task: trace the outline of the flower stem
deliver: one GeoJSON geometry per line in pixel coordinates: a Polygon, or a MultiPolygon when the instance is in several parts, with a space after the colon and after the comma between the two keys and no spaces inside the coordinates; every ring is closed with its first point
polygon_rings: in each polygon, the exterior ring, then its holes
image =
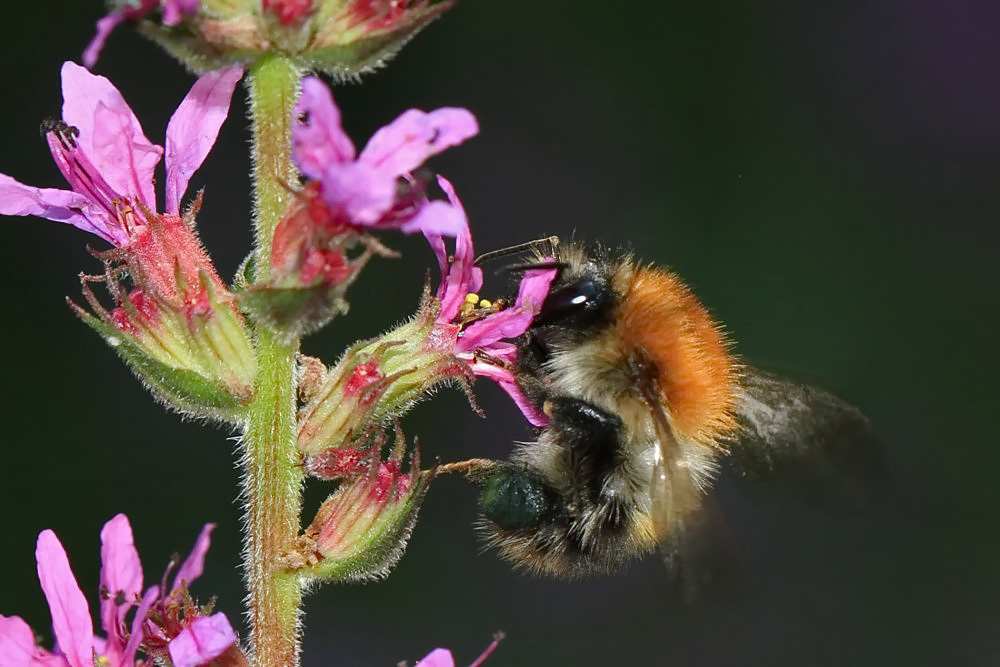
{"type": "MultiPolygon", "coordinates": [[[[298,343],[273,334],[265,327],[258,327],[256,349],[258,374],[243,441],[243,493],[245,508],[244,568],[249,594],[253,664],[262,667],[292,667],[299,663],[299,619],[301,614],[302,588],[299,578],[280,569],[279,556],[290,549],[299,532],[303,475],[296,447],[295,390],[294,368],[298,343]]],[[[252,126],[252,153],[254,169],[254,214],[256,241],[256,279],[265,280],[269,274],[272,238],[290,197],[289,184],[296,182],[297,172],[291,160],[291,120],[302,72],[284,56],[273,54],[262,58],[251,70],[249,91],[252,126]]]]}

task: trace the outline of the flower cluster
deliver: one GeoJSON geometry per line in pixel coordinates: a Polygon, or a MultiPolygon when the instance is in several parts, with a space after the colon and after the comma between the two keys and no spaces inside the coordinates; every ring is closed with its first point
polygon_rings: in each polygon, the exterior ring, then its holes
{"type": "Polygon", "coordinates": [[[0,664],[30,667],[92,667],[96,664],[111,667],[130,667],[146,663],[136,658],[140,651],[158,662],[167,658],[176,667],[192,667],[226,657],[220,664],[245,665],[245,658],[236,643],[237,638],[226,616],[193,604],[186,589],[201,575],[213,525],[207,524],[200,533],[190,554],[177,570],[169,590],[162,582],[144,590],[142,569],[127,516],[119,514],[106,523],[101,532],[100,622],[106,636],[95,636],[88,604],[73,574],[64,548],[51,530],[43,531],[38,537],[36,553],[39,580],[50,609],[56,646],[52,651],[37,645],[32,630],[21,618],[0,616],[0,664]],[[126,621],[129,612],[133,613],[131,622],[126,621]]]}
{"type": "Polygon", "coordinates": [[[527,271],[512,302],[480,303],[476,295],[483,283],[482,271],[476,265],[468,219],[451,183],[439,176],[438,183],[448,200],[430,200],[427,184],[412,173],[429,157],[476,134],[476,119],[465,109],[410,110],[377,132],[359,153],[343,130],[338,109],[326,84],[308,77],[295,110],[292,157],[308,181],[275,231],[269,282],[249,284],[239,294],[242,307],[264,324],[296,335],[322,324],[368,256],[350,257],[351,246],[373,247],[373,229],[424,233],[441,267],[442,281],[435,294],[426,293],[416,316],[381,337],[356,345],[330,370],[314,359],[302,373],[305,403],[299,412],[297,442],[306,469],[313,477],[341,482],[285,561],[303,577],[362,579],[383,575],[399,556],[433,471],[422,473],[413,461],[409,473],[402,473],[403,437],[397,428],[395,454],[383,461],[386,425],[398,419],[412,404],[443,383],[459,383],[467,392],[476,375],[493,379],[511,395],[532,424],[543,424],[545,418],[522,395],[514,379],[515,344],[511,340],[523,334],[540,309],[556,271],[549,269],[527,271]],[[448,255],[446,238],[454,238],[454,255],[448,255]]]}
{"type": "MultiPolygon", "coordinates": [[[[476,123],[465,109],[441,109],[429,114],[412,110],[376,133],[358,157],[340,126],[340,116],[328,89],[317,80],[307,80],[308,89],[296,110],[303,120],[294,133],[294,156],[301,169],[318,184],[313,195],[323,201],[327,215],[312,218],[309,226],[296,219],[295,229],[317,229],[301,236],[312,241],[326,234],[357,234],[365,229],[394,228],[406,232],[421,231],[432,246],[443,276],[434,298],[428,295],[415,317],[389,333],[351,349],[321,380],[300,415],[299,448],[309,458],[332,448],[343,449],[368,436],[370,429],[400,415],[416,400],[444,381],[468,382],[477,375],[493,379],[510,394],[532,424],[543,424],[545,418],[522,396],[511,371],[517,348],[510,340],[524,333],[541,307],[556,272],[552,269],[527,271],[514,302],[470,310],[467,298],[483,287],[482,271],[474,265],[474,251],[467,217],[450,181],[437,179],[449,201],[428,201],[422,187],[420,197],[413,196],[413,169],[431,155],[475,133],[476,123]],[[444,237],[455,237],[455,253],[449,256],[444,237]]],[[[295,257],[306,257],[317,249],[305,242],[295,257]]],[[[327,265],[342,266],[346,261],[341,259],[327,265]]],[[[275,239],[284,235],[281,225],[275,239]]]]}
{"type": "MultiPolygon", "coordinates": [[[[100,20],[81,67],[68,61],[62,67],[63,118],[44,122],[43,135],[69,189],[37,188],[0,173],[0,214],[37,216],[78,227],[112,246],[92,253],[104,266],[99,275],[80,275],[88,308],[69,303],[74,312],[105,339],[160,400],[189,415],[225,420],[244,428],[249,516],[265,518],[249,527],[247,565],[256,648],[280,644],[275,665],[296,660],[295,614],[267,620],[275,582],[294,597],[308,580],[358,581],[384,576],[400,557],[436,468],[421,470],[417,445],[409,446],[397,421],[412,404],[446,382],[469,392],[477,375],[496,381],[535,426],[547,419],[524,398],[515,379],[517,343],[540,310],[557,271],[545,267],[526,270],[515,295],[489,302],[479,298],[484,276],[476,264],[468,218],[451,182],[419,172],[426,160],[478,134],[477,119],[466,109],[409,110],[374,134],[360,151],[347,135],[329,87],[313,76],[296,83],[305,69],[349,78],[379,65],[455,0],[109,0],[111,12],[100,20]],[[202,193],[185,203],[189,182],[215,143],[246,64],[254,68],[254,141],[272,151],[262,128],[292,127],[291,142],[261,162],[282,161],[281,169],[256,175],[293,193],[283,211],[257,210],[259,245],[231,287],[224,283],[195,232],[202,193]],[[424,234],[442,272],[433,294],[429,282],[415,316],[389,332],[354,346],[331,368],[303,357],[296,405],[292,376],[299,339],[346,309],[346,290],[373,255],[395,255],[375,237],[381,231],[424,234]],[[163,147],[150,141],[122,95],[108,80],[89,71],[114,28],[129,20],[201,74],[169,121],[163,147]],[[302,535],[295,537],[300,518],[291,501],[303,473],[338,483],[302,535]],[[286,104],[259,104],[264,65],[284,70],[273,96],[286,104]],[[285,489],[257,471],[263,451],[290,481],[285,489]],[[162,160],[165,172],[163,201],[158,206],[155,173],[162,160]],[[286,531],[267,544],[258,526],[286,531]],[[303,181],[283,183],[296,167],[303,181]],[[94,284],[102,284],[111,297],[95,295],[94,284]],[[298,93],[292,119],[284,116],[298,93]]],[[[41,647],[24,619],[0,616],[0,663],[44,667],[247,665],[228,618],[196,603],[187,588],[201,573],[213,525],[206,525],[187,560],[147,589],[128,519],[118,514],[101,531],[100,636],[59,539],[48,529],[39,535],[36,552],[39,579],[51,611],[55,647],[41,647]]],[[[454,665],[450,653],[438,648],[418,664],[454,665]]],[[[480,664],[496,646],[498,638],[474,664],[480,664]]]]}
{"type": "Polygon", "coordinates": [[[233,90],[243,74],[237,67],[210,73],[199,78],[168,123],[165,149],[149,141],[128,105],[110,81],[68,61],[62,68],[63,104],[62,121],[48,121],[43,127],[50,151],[71,189],[35,188],[0,173],[0,214],[33,215],[73,225],[95,235],[114,246],[114,250],[98,254],[106,266],[102,276],[84,278],[84,293],[97,316],[74,306],[75,311],[110,342],[135,371],[164,400],[179,409],[199,415],[231,419],[250,395],[255,366],[248,335],[232,297],[194,233],[194,218],[198,202],[182,215],[181,204],[190,179],[208,154],[228,113],[233,90]],[[165,153],[165,213],[158,213],[154,187],[155,169],[165,153]],[[89,287],[92,282],[103,282],[116,302],[111,310],[104,308],[89,287]],[[126,276],[132,281],[131,290],[121,283],[126,276]]]}
{"type": "Polygon", "coordinates": [[[420,30],[454,4],[452,0],[114,0],[111,12],[97,23],[96,35],[86,49],[83,61],[88,68],[94,66],[111,32],[126,20],[136,22],[140,30],[193,69],[206,70],[235,64],[248,65],[264,54],[277,50],[299,60],[304,69],[319,70],[340,78],[357,76],[381,66],[420,30]]]}

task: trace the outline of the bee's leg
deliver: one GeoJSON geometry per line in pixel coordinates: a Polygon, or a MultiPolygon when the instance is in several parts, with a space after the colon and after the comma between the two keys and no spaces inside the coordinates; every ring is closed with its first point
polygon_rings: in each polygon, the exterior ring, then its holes
{"type": "Polygon", "coordinates": [[[564,446],[567,456],[567,469],[574,479],[573,487],[586,489],[590,494],[589,500],[596,501],[605,487],[605,480],[621,462],[621,438],[623,425],[620,417],[579,399],[561,396],[555,396],[545,401],[543,408],[551,420],[550,428],[558,434],[557,441],[564,446]]]}

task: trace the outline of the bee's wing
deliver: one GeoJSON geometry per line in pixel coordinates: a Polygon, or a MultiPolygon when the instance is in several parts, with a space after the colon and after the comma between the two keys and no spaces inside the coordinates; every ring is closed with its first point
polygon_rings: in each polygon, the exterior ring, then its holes
{"type": "Polygon", "coordinates": [[[654,420],[658,445],[655,449],[650,487],[652,528],[657,538],[660,550],[675,585],[688,603],[702,602],[727,598],[742,576],[725,531],[719,530],[723,523],[712,499],[705,502],[704,492],[696,484],[681,446],[674,434],[662,404],[652,389],[644,399],[654,420]]]}
{"type": "Polygon", "coordinates": [[[882,449],[876,444],[870,423],[858,409],[839,398],[816,387],[787,380],[759,370],[747,369],[741,380],[742,394],[737,404],[736,415],[741,425],[741,434],[730,446],[729,465],[746,478],[774,478],[825,503],[867,505],[883,486],[885,467],[882,449]]]}

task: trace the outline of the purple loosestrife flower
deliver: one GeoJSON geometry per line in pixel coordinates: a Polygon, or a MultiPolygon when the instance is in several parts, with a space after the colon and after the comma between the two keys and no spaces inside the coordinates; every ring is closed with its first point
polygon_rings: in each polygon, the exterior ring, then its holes
{"type": "MultiPolygon", "coordinates": [[[[154,189],[154,172],[165,150],[147,140],[137,118],[112,83],[69,61],[62,66],[63,122],[49,122],[43,127],[53,157],[72,190],[29,187],[4,174],[0,174],[0,213],[7,215],[32,215],[70,224],[89,232],[118,247],[132,247],[138,254],[173,254],[185,273],[212,268],[196,240],[173,233],[169,237],[178,247],[148,247],[155,244],[147,218],[157,210],[154,189]]],[[[168,123],[166,147],[166,215],[179,217],[180,203],[190,178],[206,158],[228,113],[232,93],[243,72],[235,67],[200,77],[168,123]]],[[[173,290],[174,279],[161,274],[173,272],[173,261],[159,267],[151,260],[149,268],[158,287],[167,291],[173,290]]]]}
{"type": "Polygon", "coordinates": [[[458,381],[466,388],[477,374],[497,382],[512,398],[530,423],[539,427],[547,423],[547,417],[527,400],[515,380],[516,344],[509,341],[524,334],[539,311],[557,272],[553,269],[527,270],[513,303],[469,308],[483,282],[482,271],[474,265],[474,248],[465,212],[450,183],[441,177],[439,183],[450,199],[448,206],[459,224],[447,230],[455,233],[455,252],[450,258],[442,233],[424,231],[437,259],[444,277],[434,297],[427,295],[415,318],[374,340],[357,345],[317,382],[316,390],[300,414],[298,444],[306,459],[307,469],[315,476],[327,479],[352,476],[351,462],[366,460],[364,452],[354,451],[358,440],[374,426],[400,416],[418,399],[443,383],[458,381]]]}
{"type": "Polygon", "coordinates": [[[108,80],[68,61],[62,66],[63,121],[49,121],[43,126],[52,156],[72,189],[34,188],[0,173],[0,214],[36,216],[67,223],[94,234],[117,248],[99,256],[105,263],[105,275],[97,279],[84,276],[84,293],[99,318],[74,306],[76,313],[106,338],[144,380],[175,408],[203,415],[231,419],[238,406],[249,395],[254,369],[248,336],[233,299],[194,232],[194,215],[200,199],[182,215],[180,206],[190,179],[207,156],[228,113],[231,96],[243,72],[237,67],[200,76],[169,121],[165,149],[150,142],[121,94],[108,80]],[[157,213],[153,173],[164,154],[166,171],[165,214],[157,213]],[[107,313],[88,287],[95,280],[104,282],[115,301],[115,309],[107,313]],[[120,284],[126,274],[134,286],[129,292],[120,284]]]}
{"type": "Polygon", "coordinates": [[[453,209],[460,212],[462,222],[456,235],[454,255],[449,258],[442,235],[424,231],[437,259],[443,276],[436,295],[441,305],[437,318],[435,341],[452,349],[454,354],[469,366],[473,374],[493,380],[510,395],[529,422],[536,426],[544,426],[548,418],[526,399],[516,382],[512,369],[517,357],[517,346],[508,341],[524,334],[541,308],[557,272],[553,269],[527,271],[519,286],[517,297],[512,305],[466,322],[465,307],[479,291],[483,282],[482,270],[474,265],[474,252],[471,234],[463,208],[451,184],[439,176],[439,183],[448,196],[453,209]]]}
{"type": "Polygon", "coordinates": [[[473,115],[465,109],[443,108],[429,113],[412,109],[375,133],[360,154],[341,126],[340,113],[327,86],[315,76],[304,79],[301,96],[295,108],[296,121],[293,127],[293,160],[310,182],[303,188],[275,232],[272,254],[273,284],[283,287],[349,283],[366,258],[353,262],[345,253],[350,247],[369,238],[365,233],[372,229],[398,229],[406,233],[421,231],[454,237],[461,225],[461,216],[447,203],[427,200],[424,185],[411,174],[426,159],[477,134],[479,128],[473,115]]]}
{"type": "Polygon", "coordinates": [[[303,80],[302,94],[294,110],[299,120],[293,128],[293,159],[307,177],[320,183],[320,196],[329,208],[330,223],[362,228],[398,229],[407,233],[419,231],[455,236],[461,224],[461,218],[446,205],[427,201],[412,172],[430,157],[477,134],[478,126],[476,119],[467,109],[443,108],[430,112],[411,109],[375,133],[359,154],[341,126],[340,113],[334,102],[329,88],[315,76],[303,80]]]}
{"type": "MultiPolygon", "coordinates": [[[[188,597],[186,586],[200,576],[213,524],[207,524],[199,536],[191,553],[179,569],[170,592],[157,585],[142,592],[142,569],[127,516],[119,514],[106,523],[101,533],[100,622],[106,636],[95,636],[88,604],[73,574],[65,551],[54,533],[48,529],[39,534],[36,553],[39,580],[51,611],[56,648],[52,651],[37,646],[31,629],[21,618],[0,616],[0,664],[30,667],[92,667],[96,664],[118,667],[146,664],[136,658],[140,649],[154,659],[160,654],[146,644],[152,632],[164,633],[149,614],[151,610],[188,597]],[[127,615],[135,608],[131,623],[127,622],[127,615]]],[[[172,635],[153,645],[175,656],[174,664],[190,666],[207,663],[236,648],[236,637],[224,614],[206,615],[190,606],[182,628],[172,629],[172,635]],[[211,635],[214,641],[191,642],[189,636],[211,635]]]]}
{"type": "Polygon", "coordinates": [[[118,0],[115,9],[96,22],[96,34],[83,53],[82,61],[88,69],[93,68],[108,38],[113,30],[124,21],[141,19],[157,8],[162,9],[162,23],[166,26],[178,26],[184,16],[194,14],[198,11],[200,0],[118,0]]]}
{"type": "Polygon", "coordinates": [[[207,273],[215,287],[225,290],[204,250],[180,216],[180,204],[190,179],[209,152],[228,113],[232,93],[243,72],[237,68],[207,74],[199,78],[168,123],[166,147],[166,216],[157,216],[153,174],[165,150],[147,140],[137,118],[112,83],[69,61],[62,66],[63,121],[45,123],[46,139],[58,167],[70,185],[71,190],[37,188],[23,184],[4,174],[0,174],[0,215],[32,215],[71,224],[131,253],[154,289],[171,297],[177,292],[176,268],[190,285],[199,285],[199,272],[207,273]]]}
{"type": "Polygon", "coordinates": [[[428,113],[412,109],[375,133],[360,153],[342,128],[340,114],[328,87],[316,77],[305,78],[297,105],[292,133],[294,161],[309,181],[297,193],[275,231],[271,252],[271,270],[267,280],[249,285],[241,296],[243,308],[276,331],[296,336],[318,329],[346,308],[345,292],[369,259],[375,254],[393,255],[370,234],[373,229],[455,236],[463,223],[461,213],[446,202],[428,200],[425,181],[414,176],[412,172],[430,157],[475,135],[479,129],[473,115],[465,109],[443,108],[428,113]]]}

